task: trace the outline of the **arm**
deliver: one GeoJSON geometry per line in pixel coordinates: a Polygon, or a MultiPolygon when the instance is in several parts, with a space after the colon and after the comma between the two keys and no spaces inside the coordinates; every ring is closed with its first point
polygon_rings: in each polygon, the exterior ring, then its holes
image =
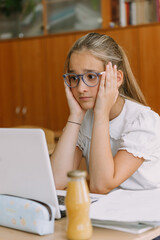
{"type": "MultiPolygon", "coordinates": [[[[57,189],[64,189],[67,185],[67,172],[78,168],[80,161],[82,157],[82,154],[80,150],[76,145],[77,142],[80,125],[75,123],[67,122],[66,126],[63,132],[51,157],[51,161],[54,179],[55,180],[55,184],[57,189]]],[[[71,121],[76,122],[81,124],[82,121],[85,113],[80,107],[76,100],[74,98],[70,90],[66,85],[65,89],[68,102],[70,110],[70,114],[68,120],[69,121],[71,121]]]]}
{"type": "Polygon", "coordinates": [[[111,64],[107,66],[106,73],[106,77],[104,76],[102,77],[97,98],[95,107],[94,112],[94,119],[92,135],[90,154],[90,162],[89,166],[90,172],[90,191],[100,193],[106,193],[118,186],[124,181],[130,177],[139,167],[143,163],[143,159],[135,157],[131,154],[124,150],[122,151],[118,151],[115,157],[113,158],[110,144],[109,123],[109,118],[112,108],[112,111],[118,96],[117,71],[116,67],[112,68],[111,64]]]}

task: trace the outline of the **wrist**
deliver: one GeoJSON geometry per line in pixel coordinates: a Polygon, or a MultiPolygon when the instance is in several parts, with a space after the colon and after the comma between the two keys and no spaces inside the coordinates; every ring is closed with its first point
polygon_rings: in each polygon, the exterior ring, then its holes
{"type": "Polygon", "coordinates": [[[68,121],[71,121],[76,122],[80,124],[82,123],[84,117],[84,113],[83,115],[81,114],[71,114],[68,119],[68,121]]]}
{"type": "Polygon", "coordinates": [[[98,112],[94,112],[94,121],[99,122],[97,123],[101,124],[109,122],[109,112],[108,114],[104,113],[106,114],[98,112]]]}
{"type": "Polygon", "coordinates": [[[67,122],[73,124],[75,124],[81,126],[81,123],[73,121],[68,120],[67,122]]]}

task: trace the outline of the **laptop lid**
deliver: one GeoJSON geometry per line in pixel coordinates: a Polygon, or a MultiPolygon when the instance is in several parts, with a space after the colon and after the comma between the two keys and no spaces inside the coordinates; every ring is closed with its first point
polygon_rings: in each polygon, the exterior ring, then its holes
{"type": "Polygon", "coordinates": [[[56,207],[56,217],[57,219],[61,217],[53,176],[50,161],[46,140],[45,135],[43,130],[39,129],[32,129],[0,128],[0,194],[6,194],[13,195],[36,200],[51,204],[56,207]]]}

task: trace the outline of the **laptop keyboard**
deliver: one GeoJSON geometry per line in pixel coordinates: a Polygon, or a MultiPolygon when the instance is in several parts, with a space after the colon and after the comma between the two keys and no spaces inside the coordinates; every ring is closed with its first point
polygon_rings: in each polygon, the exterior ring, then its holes
{"type": "MultiPolygon", "coordinates": [[[[63,195],[59,195],[57,194],[59,206],[60,207],[61,217],[65,217],[66,215],[65,199],[65,196],[63,195]]],[[[93,195],[91,194],[90,196],[91,204],[97,201],[98,201],[99,197],[96,197],[99,195],[93,195]]]]}
{"type": "MultiPolygon", "coordinates": [[[[58,194],[58,199],[59,205],[65,206],[65,196],[59,195],[58,194]]],[[[98,199],[94,197],[90,197],[91,203],[98,201],[98,199]]]]}
{"type": "Polygon", "coordinates": [[[58,201],[59,205],[60,205],[64,206],[65,204],[65,196],[59,195],[58,196],[58,201]]]}

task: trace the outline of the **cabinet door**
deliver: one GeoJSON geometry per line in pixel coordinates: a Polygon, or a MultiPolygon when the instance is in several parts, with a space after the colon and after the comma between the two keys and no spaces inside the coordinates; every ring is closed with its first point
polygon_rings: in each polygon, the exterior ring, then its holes
{"type": "Polygon", "coordinates": [[[49,92],[50,114],[50,125],[53,130],[60,130],[64,127],[68,117],[69,111],[67,102],[64,89],[64,82],[62,76],[64,72],[64,65],[68,50],[72,45],[75,40],[74,34],[70,34],[68,35],[58,35],[50,38],[46,38],[47,60],[47,70],[49,82],[49,92]]]}
{"type": "Polygon", "coordinates": [[[9,127],[13,126],[18,125],[21,123],[21,118],[20,114],[21,106],[21,97],[20,86],[21,82],[20,71],[20,66],[18,50],[18,46],[16,42],[8,41],[6,42],[0,42],[0,127],[9,127]]]}
{"type": "Polygon", "coordinates": [[[141,27],[139,30],[139,45],[140,57],[139,61],[140,67],[140,74],[142,89],[148,103],[153,109],[154,110],[160,114],[160,63],[160,25],[153,25],[155,26],[141,27]]]}
{"type": "Polygon", "coordinates": [[[38,39],[26,39],[19,42],[19,50],[21,62],[21,67],[22,89],[23,94],[22,99],[22,118],[23,124],[36,125],[43,127],[49,127],[49,101],[48,92],[49,88],[47,79],[46,64],[45,44],[44,39],[36,38],[38,39]]]}

